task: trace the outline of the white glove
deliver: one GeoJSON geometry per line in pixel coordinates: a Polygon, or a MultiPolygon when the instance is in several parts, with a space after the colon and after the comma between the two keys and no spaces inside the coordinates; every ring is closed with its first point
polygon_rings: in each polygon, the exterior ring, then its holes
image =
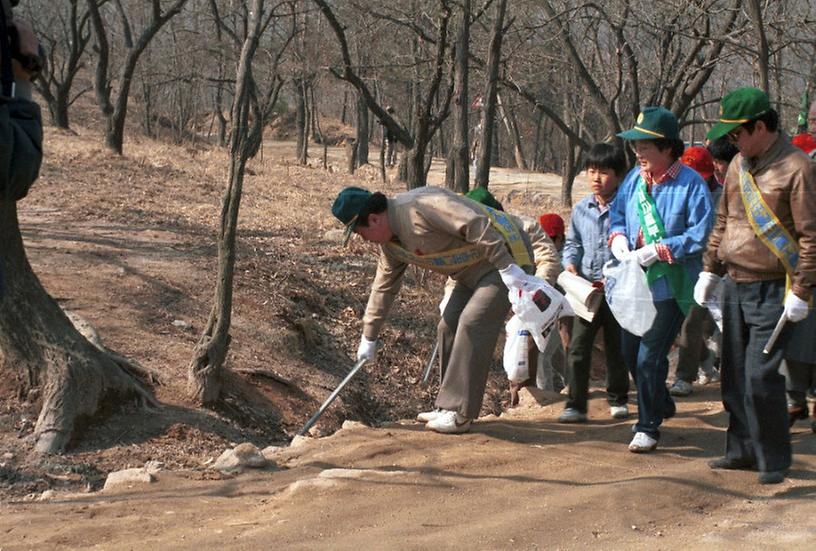
{"type": "Polygon", "coordinates": [[[699,305],[704,306],[706,302],[710,301],[721,278],[714,273],[702,271],[699,275],[693,291],[693,298],[699,305]]]}
{"type": "Polygon", "coordinates": [[[516,289],[524,289],[527,284],[527,274],[516,264],[509,264],[506,268],[499,270],[500,277],[508,290],[515,288],[516,289]]]}
{"type": "Polygon", "coordinates": [[[636,251],[637,259],[641,266],[646,267],[650,266],[659,260],[659,258],[655,244],[649,244],[642,247],[636,251]]]}
{"type": "Polygon", "coordinates": [[[792,322],[798,322],[803,320],[808,316],[809,310],[808,302],[801,299],[792,292],[789,292],[784,303],[784,314],[787,319],[792,322]]]}
{"type": "Polygon", "coordinates": [[[364,359],[367,361],[372,361],[376,355],[378,340],[369,340],[363,335],[360,342],[357,353],[357,362],[364,359]]]}
{"type": "Polygon", "coordinates": [[[614,257],[620,261],[623,261],[627,253],[630,251],[627,238],[623,235],[616,235],[613,239],[610,245],[610,249],[614,257]]]}

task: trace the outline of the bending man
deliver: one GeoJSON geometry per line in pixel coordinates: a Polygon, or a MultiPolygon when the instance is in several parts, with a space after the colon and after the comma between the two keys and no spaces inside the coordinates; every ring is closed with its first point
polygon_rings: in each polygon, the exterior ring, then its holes
{"type": "Polygon", "coordinates": [[[489,368],[497,339],[509,309],[508,288],[524,288],[525,270],[532,271],[532,256],[528,238],[505,214],[441,188],[423,187],[390,198],[355,187],[342,190],[333,204],[332,212],[347,228],[347,236],[353,232],[381,247],[377,270],[363,319],[363,330],[357,359],[373,359],[376,353],[377,338],[399,290],[406,267],[411,264],[450,276],[457,282],[437,328],[444,376],[436,401],[437,410],[418,414],[418,419],[427,423],[427,428],[442,433],[465,433],[480,411],[489,368]]]}

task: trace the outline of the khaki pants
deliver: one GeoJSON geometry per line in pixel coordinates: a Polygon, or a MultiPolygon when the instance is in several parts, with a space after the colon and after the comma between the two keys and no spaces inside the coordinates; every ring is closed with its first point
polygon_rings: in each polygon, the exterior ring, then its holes
{"type": "Polygon", "coordinates": [[[510,307],[508,292],[497,271],[491,271],[480,280],[473,289],[457,282],[438,326],[438,337],[443,379],[436,401],[436,407],[447,410],[457,411],[460,415],[472,419],[478,417],[482,402],[489,369],[492,362],[496,343],[510,307]]]}

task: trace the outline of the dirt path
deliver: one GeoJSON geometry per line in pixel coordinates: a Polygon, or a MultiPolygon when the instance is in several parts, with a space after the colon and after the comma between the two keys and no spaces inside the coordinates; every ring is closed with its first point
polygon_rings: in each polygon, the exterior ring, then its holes
{"type": "Polygon", "coordinates": [[[802,548],[816,539],[814,494],[816,490],[816,438],[803,423],[794,430],[795,465],[788,480],[777,486],[757,486],[755,473],[712,471],[705,465],[722,447],[724,418],[716,386],[710,386],[679,402],[679,416],[668,423],[658,452],[644,456],[632,455],[624,446],[631,437],[630,422],[611,422],[599,392],[591,404],[591,422],[583,426],[566,426],[553,422],[562,403],[513,410],[499,418],[481,420],[469,435],[445,436],[425,432],[420,425],[408,422],[375,429],[353,428],[279,452],[279,470],[249,473],[225,480],[206,481],[196,472],[161,473],[154,485],[106,494],[59,496],[50,503],[8,503],[1,510],[2,549],[56,548],[155,549],[256,549],[274,547],[288,549],[585,549],[589,547],[651,549],[715,548],[768,549],[802,548]]]}
{"type": "MultiPolygon", "coordinates": [[[[600,392],[591,400],[591,422],[580,427],[555,423],[564,402],[522,408],[477,422],[469,435],[439,436],[410,421],[377,428],[353,428],[277,453],[278,468],[225,477],[204,469],[204,463],[231,443],[253,438],[263,445],[283,429],[297,429],[341,378],[349,350],[354,350],[374,259],[359,242],[344,250],[327,235],[338,230],[327,212],[330,199],[343,184],[378,185],[377,172],[369,166],[353,177],[290,165],[291,143],[266,147],[268,162],[253,162],[245,188],[231,359],[231,368],[273,368],[303,388],[302,392],[253,382],[255,411],[273,411],[250,420],[258,430],[247,430],[247,417],[228,417],[232,410],[212,412],[187,407],[183,392],[185,366],[209,306],[214,252],[212,237],[225,163],[220,153],[135,143],[125,159],[99,153],[95,137],[50,135],[51,151],[38,188],[20,209],[31,263],[51,294],[92,322],[109,345],[160,372],[167,382],[156,391],[166,407],[148,415],[126,409],[91,425],[65,457],[27,457],[25,438],[37,413],[36,404],[13,404],[0,411],[0,479],[14,488],[0,504],[0,549],[266,549],[568,549],[605,548],[668,549],[700,548],[729,549],[803,548],[816,539],[816,437],[803,422],[793,432],[795,462],[790,477],[780,486],[760,487],[753,472],[711,472],[705,461],[722,453],[725,417],[715,384],[679,401],[679,416],[667,423],[658,453],[639,457],[627,452],[631,422],[612,422],[600,392]],[[141,465],[152,458],[168,465],[154,484],[116,491],[76,493],[86,481],[95,490],[108,471],[141,465]],[[40,496],[45,488],[57,488],[49,501],[29,501],[22,495],[40,496]],[[305,326],[319,346],[307,347],[305,326]],[[174,325],[176,320],[193,322],[191,329],[174,325]],[[292,277],[294,264],[308,275],[292,277]]],[[[432,390],[416,384],[425,359],[439,289],[413,286],[402,290],[406,297],[376,366],[358,377],[325,416],[336,421],[364,401],[370,413],[389,404],[385,419],[409,414],[418,403],[430,403],[432,390]]],[[[491,189],[558,193],[556,177],[496,170],[491,189]]],[[[526,196],[519,209],[541,209],[526,196]]]]}

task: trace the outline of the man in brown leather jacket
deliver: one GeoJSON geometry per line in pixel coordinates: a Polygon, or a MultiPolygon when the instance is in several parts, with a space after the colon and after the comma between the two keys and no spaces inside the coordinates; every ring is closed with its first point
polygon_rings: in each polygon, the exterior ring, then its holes
{"type": "Polygon", "coordinates": [[[778,372],[790,328],[786,328],[768,355],[762,351],[782,316],[789,325],[802,320],[808,315],[808,304],[816,278],[816,168],[808,157],[792,145],[779,128],[778,114],[771,108],[766,94],[756,88],[741,88],[723,97],[719,122],[707,135],[712,141],[726,134],[741,151],[730,164],[714,227],[704,257],[704,268],[695,287],[694,298],[700,305],[710,301],[721,276],[723,280],[722,398],[729,415],[725,456],[708,463],[713,468],[736,469],[758,469],[760,483],[778,483],[783,481],[792,459],[786,402],[784,377],[778,372]],[[786,293],[786,278],[791,290],[786,293]]]}

